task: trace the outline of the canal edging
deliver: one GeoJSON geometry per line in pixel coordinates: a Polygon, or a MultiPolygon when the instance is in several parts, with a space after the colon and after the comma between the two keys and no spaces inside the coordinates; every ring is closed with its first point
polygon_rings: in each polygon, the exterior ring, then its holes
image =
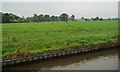
{"type": "Polygon", "coordinates": [[[102,49],[104,50],[105,49],[117,47],[119,46],[119,43],[117,42],[104,42],[106,43],[101,43],[96,45],[82,46],[76,46],[69,48],[59,50],[55,51],[49,51],[44,53],[32,55],[32,56],[17,58],[11,59],[7,59],[0,61],[2,62],[2,66],[11,65],[23,63],[27,62],[32,61],[38,60],[51,58],[56,57],[63,56],[71,54],[83,53],[87,52],[94,51],[102,49]]]}

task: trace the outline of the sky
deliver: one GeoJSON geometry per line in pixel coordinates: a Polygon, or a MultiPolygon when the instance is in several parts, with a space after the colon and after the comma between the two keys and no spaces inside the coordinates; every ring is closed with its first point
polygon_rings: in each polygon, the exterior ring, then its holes
{"type": "Polygon", "coordinates": [[[0,1],[5,2],[116,2],[120,1],[120,0],[0,0],[0,1]]]}
{"type": "Polygon", "coordinates": [[[63,13],[67,13],[69,15],[73,15],[71,14],[75,15],[76,18],[87,17],[92,18],[90,17],[95,17],[97,16],[105,18],[114,17],[118,17],[118,4],[117,0],[112,2],[112,1],[109,0],[108,2],[99,2],[95,1],[91,2],[88,1],[84,2],[80,1],[82,2],[75,2],[77,1],[73,2],[36,2],[38,1],[34,2],[23,2],[25,1],[17,2],[12,1],[10,2],[9,0],[7,1],[3,1],[2,4],[2,11],[4,12],[8,12],[17,14],[19,16],[23,16],[27,17],[28,16],[32,16],[34,14],[43,14],[56,15],[58,16],[63,13]]]}

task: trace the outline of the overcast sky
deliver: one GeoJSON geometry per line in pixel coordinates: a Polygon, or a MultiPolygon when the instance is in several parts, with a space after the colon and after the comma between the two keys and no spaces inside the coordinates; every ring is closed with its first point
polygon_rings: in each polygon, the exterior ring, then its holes
{"type": "Polygon", "coordinates": [[[24,17],[31,16],[34,14],[44,14],[55,15],[59,16],[62,13],[66,13],[70,15],[74,14],[76,17],[77,18],[81,18],[82,16],[85,17],[95,17],[97,16],[106,18],[111,17],[118,17],[118,2],[3,2],[2,5],[2,11],[5,12],[9,12],[14,13],[20,16],[26,16],[24,17]]]}

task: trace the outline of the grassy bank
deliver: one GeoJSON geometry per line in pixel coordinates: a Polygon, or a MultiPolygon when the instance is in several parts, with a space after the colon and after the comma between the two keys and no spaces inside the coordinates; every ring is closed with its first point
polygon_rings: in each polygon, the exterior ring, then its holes
{"type": "Polygon", "coordinates": [[[74,22],[70,21],[69,20],[68,24],[64,22],[50,22],[32,23],[19,23],[3,24],[2,27],[2,54],[4,58],[11,57],[16,57],[16,55],[20,54],[27,55],[33,53],[41,52],[50,50],[54,50],[64,48],[68,48],[72,46],[81,45],[87,45],[100,43],[109,41],[113,41],[117,40],[118,26],[118,22],[116,21],[110,20],[112,21],[72,21],[74,22]]]}

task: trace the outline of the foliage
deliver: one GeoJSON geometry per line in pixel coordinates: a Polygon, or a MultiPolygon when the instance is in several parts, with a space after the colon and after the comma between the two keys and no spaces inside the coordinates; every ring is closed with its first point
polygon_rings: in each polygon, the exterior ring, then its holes
{"type": "MultiPolygon", "coordinates": [[[[2,23],[21,23],[34,22],[42,22],[55,21],[66,21],[64,22],[71,21],[76,21],[80,19],[75,19],[75,15],[71,15],[69,18],[69,15],[65,13],[63,13],[59,16],[56,16],[52,15],[52,16],[45,14],[46,15],[40,14],[41,15],[37,14],[32,14],[34,15],[30,17],[26,17],[26,19],[24,16],[20,17],[12,13],[6,13],[0,12],[0,18],[3,18],[1,19],[0,20],[0,24],[2,19],[2,23]]],[[[81,20],[88,21],[92,21],[90,20],[95,21],[103,21],[104,19],[99,17],[91,18],[92,19],[88,18],[81,17],[81,20]]],[[[119,18],[108,18],[108,19],[105,20],[119,20],[117,19],[119,18]]]]}
{"type": "Polygon", "coordinates": [[[75,19],[75,15],[71,15],[71,20],[74,21],[75,19]]]}
{"type": "Polygon", "coordinates": [[[65,13],[62,13],[59,17],[61,21],[66,21],[67,23],[69,15],[65,13]]]}
{"type": "Polygon", "coordinates": [[[16,22],[20,17],[11,13],[2,13],[2,21],[3,23],[7,23],[16,22]]]}

